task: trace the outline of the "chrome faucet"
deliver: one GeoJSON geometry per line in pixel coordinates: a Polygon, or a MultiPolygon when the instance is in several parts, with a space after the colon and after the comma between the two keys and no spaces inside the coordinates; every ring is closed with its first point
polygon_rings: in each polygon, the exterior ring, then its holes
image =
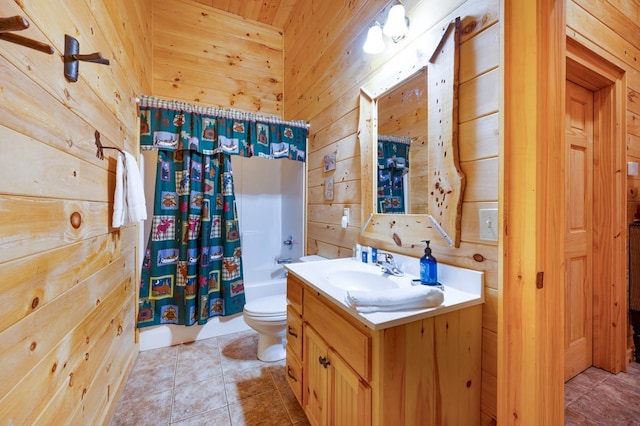
{"type": "Polygon", "coordinates": [[[378,252],[378,259],[375,263],[380,266],[381,270],[385,273],[392,275],[401,277],[405,274],[401,271],[400,271],[394,260],[393,256],[389,253],[382,253],[378,252]]]}

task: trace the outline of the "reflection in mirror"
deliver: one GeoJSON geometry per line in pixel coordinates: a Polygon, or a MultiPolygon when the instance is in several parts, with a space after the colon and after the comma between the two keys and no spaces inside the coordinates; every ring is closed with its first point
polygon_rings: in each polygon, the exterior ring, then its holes
{"type": "Polygon", "coordinates": [[[404,214],[427,214],[427,181],[428,169],[427,126],[427,81],[426,68],[422,68],[420,71],[387,92],[380,95],[377,100],[378,132],[377,163],[377,213],[404,214]]]}

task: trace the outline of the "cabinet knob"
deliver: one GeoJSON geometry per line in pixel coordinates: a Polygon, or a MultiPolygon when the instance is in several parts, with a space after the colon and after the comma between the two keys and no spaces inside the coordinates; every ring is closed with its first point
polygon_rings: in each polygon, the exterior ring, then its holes
{"type": "Polygon", "coordinates": [[[330,365],[330,361],[328,361],[326,357],[320,356],[318,359],[319,363],[325,368],[326,368],[330,365]]]}
{"type": "Polygon", "coordinates": [[[291,326],[288,326],[288,334],[289,334],[296,338],[298,337],[297,333],[295,333],[291,326]]]}
{"type": "Polygon", "coordinates": [[[296,377],[293,375],[292,370],[290,366],[287,366],[287,374],[289,377],[291,379],[296,382],[298,381],[296,377]]]}

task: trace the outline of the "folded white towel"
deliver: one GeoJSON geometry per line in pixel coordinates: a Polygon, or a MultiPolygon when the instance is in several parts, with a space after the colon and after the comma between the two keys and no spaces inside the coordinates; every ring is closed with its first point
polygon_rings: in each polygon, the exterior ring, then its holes
{"type": "Polygon", "coordinates": [[[346,303],[361,313],[368,313],[380,311],[392,311],[416,309],[422,309],[439,306],[444,300],[444,293],[439,288],[422,285],[417,285],[410,288],[401,288],[382,291],[347,291],[346,303]]]}
{"type": "Polygon", "coordinates": [[[117,158],[116,171],[116,182],[114,196],[114,209],[112,219],[112,227],[117,228],[130,222],[139,222],[147,218],[146,203],[143,182],[135,157],[129,153],[125,151],[124,156],[119,153],[117,158]]]}

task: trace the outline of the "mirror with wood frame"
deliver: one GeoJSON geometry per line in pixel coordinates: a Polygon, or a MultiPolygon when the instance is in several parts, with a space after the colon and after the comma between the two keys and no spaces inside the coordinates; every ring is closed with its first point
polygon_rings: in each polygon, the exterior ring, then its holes
{"type": "Polygon", "coordinates": [[[438,44],[428,61],[397,58],[380,67],[379,72],[361,88],[359,132],[361,155],[362,236],[375,240],[379,247],[391,250],[398,247],[412,248],[421,245],[421,240],[428,239],[458,247],[460,243],[460,228],[463,190],[465,186],[465,178],[459,166],[458,153],[458,98],[459,18],[442,28],[438,44]],[[395,143],[386,153],[381,141],[390,140],[395,143]],[[402,192],[392,193],[393,188],[402,188],[402,192]],[[406,151],[401,143],[409,143],[406,151]],[[423,98],[414,97],[420,92],[423,98]]]}

